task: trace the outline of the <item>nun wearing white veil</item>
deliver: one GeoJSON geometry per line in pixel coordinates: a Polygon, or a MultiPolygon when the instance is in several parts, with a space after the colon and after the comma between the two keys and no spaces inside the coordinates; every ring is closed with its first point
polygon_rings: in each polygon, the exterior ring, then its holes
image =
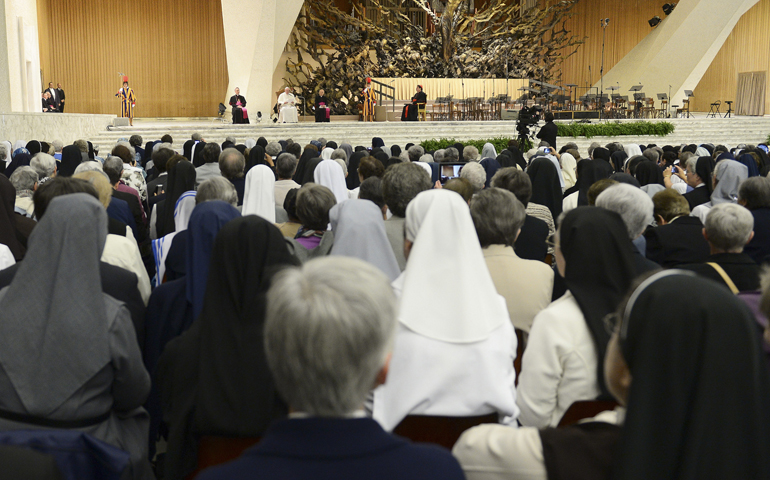
{"type": "Polygon", "coordinates": [[[257,215],[274,224],[276,220],[275,191],[275,176],[272,170],[266,165],[256,165],[250,169],[246,176],[245,187],[244,200],[242,208],[242,215],[257,215]]]}
{"type": "Polygon", "coordinates": [[[410,202],[406,211],[405,242],[406,269],[393,284],[396,294],[400,296],[399,322],[387,382],[374,391],[373,416],[386,430],[391,431],[408,415],[466,417],[497,413],[501,423],[514,425],[519,412],[515,399],[515,373],[513,364],[516,354],[517,342],[504,299],[497,292],[486,265],[467,204],[454,192],[438,189],[421,192],[410,202]]]}
{"type": "Polygon", "coordinates": [[[330,211],[330,222],[334,236],[334,243],[329,255],[339,255],[353,257],[366,261],[377,267],[393,282],[401,273],[400,269],[387,236],[381,210],[374,202],[367,200],[352,199],[341,204],[335,205],[330,211]]]}
{"type": "Polygon", "coordinates": [[[334,195],[338,205],[349,199],[349,191],[346,184],[344,173],[341,166],[335,160],[322,160],[314,170],[314,179],[315,183],[322,185],[330,189],[334,195]]]}

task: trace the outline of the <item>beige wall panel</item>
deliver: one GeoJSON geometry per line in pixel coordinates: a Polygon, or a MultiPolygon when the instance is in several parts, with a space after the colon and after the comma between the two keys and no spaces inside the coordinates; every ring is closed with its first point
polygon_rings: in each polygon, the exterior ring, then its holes
{"type": "MultiPolygon", "coordinates": [[[[606,39],[604,65],[605,74],[609,71],[644,38],[650,33],[651,29],[647,21],[655,15],[665,18],[661,6],[668,1],[660,0],[581,0],[573,8],[574,15],[566,24],[567,30],[579,37],[587,37],[584,44],[580,46],[575,54],[566,60],[562,66],[562,80],[564,85],[570,83],[579,85],[578,91],[582,95],[586,91],[585,87],[590,86],[599,81],[602,53],[602,29],[600,19],[609,17],[610,23],[606,30],[606,39]]],[[[605,84],[605,88],[610,86],[605,84]]]]}
{"type": "Polygon", "coordinates": [[[41,60],[44,81],[61,82],[66,94],[66,113],[120,114],[120,104],[114,95],[120,86],[119,72],[126,73],[137,96],[135,117],[182,117],[215,116],[218,104],[227,88],[228,78],[221,4],[221,0],[135,0],[128,2],[113,0],[38,0],[38,14],[41,60]]]}
{"type": "MultiPolygon", "coordinates": [[[[770,30],[767,25],[770,20],[770,0],[762,0],[748,11],[740,20],[714,60],[694,92],[695,97],[692,109],[696,111],[709,111],[711,103],[719,100],[724,102],[728,100],[735,101],[737,86],[738,72],[770,71],[770,30]]],[[[770,112],[770,95],[765,100],[765,112],[770,112]]],[[[770,87],[770,75],[768,75],[768,87],[770,87]]],[[[727,108],[723,106],[720,111],[725,112],[727,108]]]]}

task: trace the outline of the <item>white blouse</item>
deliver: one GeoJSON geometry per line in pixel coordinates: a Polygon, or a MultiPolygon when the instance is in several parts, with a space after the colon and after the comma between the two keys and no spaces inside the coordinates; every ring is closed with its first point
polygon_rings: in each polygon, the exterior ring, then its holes
{"type": "Polygon", "coordinates": [[[593,339],[582,312],[574,296],[569,292],[552,303],[535,317],[522,360],[522,367],[517,390],[517,403],[520,409],[519,421],[522,425],[543,428],[550,426],[555,427],[571,404],[577,401],[596,399],[600,393],[597,378],[598,359],[593,339]]]}

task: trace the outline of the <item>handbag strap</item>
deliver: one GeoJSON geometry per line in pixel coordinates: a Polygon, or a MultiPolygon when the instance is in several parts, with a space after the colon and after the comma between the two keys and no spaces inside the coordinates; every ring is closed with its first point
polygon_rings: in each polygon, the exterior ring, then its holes
{"type": "Polygon", "coordinates": [[[723,280],[731,290],[733,294],[738,294],[739,290],[729,276],[724,270],[721,266],[716,263],[712,262],[707,262],[707,265],[711,266],[720,275],[723,280]]]}

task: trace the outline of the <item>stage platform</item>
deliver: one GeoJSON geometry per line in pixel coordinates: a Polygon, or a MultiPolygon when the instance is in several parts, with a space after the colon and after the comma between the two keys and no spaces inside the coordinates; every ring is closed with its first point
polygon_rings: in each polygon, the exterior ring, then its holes
{"type": "MultiPolygon", "coordinates": [[[[413,143],[431,139],[452,138],[461,141],[516,136],[516,121],[460,122],[380,122],[368,123],[352,121],[321,123],[276,124],[264,122],[260,124],[240,125],[227,124],[209,119],[140,119],[136,118],[133,127],[114,127],[91,137],[91,141],[99,145],[102,153],[108,151],[121,138],[127,138],[133,134],[141,135],[144,141],[157,140],[167,132],[173,137],[175,150],[181,151],[184,143],[195,133],[200,133],[206,141],[223,142],[227,136],[235,137],[237,143],[243,143],[246,139],[264,136],[269,142],[289,138],[304,145],[311,140],[321,137],[341,143],[370,146],[373,137],[381,137],[387,145],[413,143]]],[[[696,113],[694,118],[686,119],[678,118],[666,120],[676,125],[676,130],[666,137],[646,136],[636,136],[580,138],[558,137],[558,147],[569,141],[577,143],[584,155],[589,145],[594,141],[604,144],[614,141],[625,143],[670,145],[688,143],[708,143],[734,145],[741,143],[755,144],[764,142],[770,132],[770,117],[706,118],[706,113],[696,113]]],[[[621,120],[621,122],[633,122],[639,120],[621,120]]],[[[589,120],[595,124],[599,121],[589,120]]]]}

